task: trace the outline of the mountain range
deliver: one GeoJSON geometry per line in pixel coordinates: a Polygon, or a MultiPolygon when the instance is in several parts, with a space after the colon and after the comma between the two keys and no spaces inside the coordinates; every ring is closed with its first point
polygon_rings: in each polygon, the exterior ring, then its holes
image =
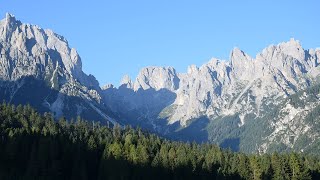
{"type": "Polygon", "coordinates": [[[115,87],[110,84],[101,87],[93,75],[87,75],[82,70],[81,58],[74,48],[70,48],[66,39],[50,30],[45,30],[35,25],[21,23],[12,14],[8,14],[0,23],[0,97],[7,102],[14,104],[30,104],[42,112],[51,111],[57,119],[63,116],[69,119],[79,116],[89,120],[105,123],[138,126],[171,139],[189,141],[216,143],[223,147],[230,148],[236,151],[261,153],[277,151],[293,151],[315,153],[320,147],[319,137],[320,133],[320,87],[319,83],[320,71],[319,61],[320,49],[303,49],[299,41],[293,39],[276,45],[271,45],[255,56],[251,57],[237,47],[232,50],[228,61],[213,58],[208,62],[199,67],[193,65],[189,66],[186,73],[179,73],[172,67],[144,67],[133,81],[128,75],[124,76],[119,87],[115,87]]]}

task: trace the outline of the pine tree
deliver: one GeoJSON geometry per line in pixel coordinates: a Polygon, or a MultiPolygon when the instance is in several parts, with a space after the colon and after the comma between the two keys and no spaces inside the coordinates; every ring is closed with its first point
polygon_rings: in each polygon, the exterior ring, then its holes
{"type": "Polygon", "coordinates": [[[109,154],[113,156],[116,160],[118,160],[122,159],[122,146],[121,142],[115,141],[115,142],[111,144],[108,148],[109,148],[109,154]]]}
{"type": "Polygon", "coordinates": [[[172,147],[171,147],[168,153],[168,161],[169,159],[171,169],[174,170],[176,167],[176,152],[174,148],[172,147]]]}
{"type": "Polygon", "coordinates": [[[97,149],[97,145],[94,137],[92,136],[94,135],[90,135],[88,142],[88,149],[92,151],[93,151],[97,149]]]}
{"type": "Polygon", "coordinates": [[[140,143],[138,143],[137,148],[137,153],[136,151],[137,157],[139,164],[144,165],[146,165],[149,161],[149,154],[148,154],[146,146],[145,146],[140,143]]]}
{"type": "Polygon", "coordinates": [[[239,164],[238,171],[241,177],[246,179],[250,179],[250,177],[253,177],[250,170],[250,164],[247,156],[241,153],[238,156],[239,160],[239,164]]]}
{"type": "Polygon", "coordinates": [[[262,171],[261,166],[258,160],[258,156],[257,158],[256,155],[252,155],[251,157],[250,155],[250,162],[251,170],[253,175],[253,179],[256,180],[260,180],[262,175],[262,171]]]}
{"type": "Polygon", "coordinates": [[[311,177],[308,171],[304,168],[303,167],[300,161],[300,159],[296,153],[291,153],[290,156],[290,161],[289,161],[292,174],[291,179],[296,180],[303,179],[308,180],[306,179],[311,179],[311,177]]]}

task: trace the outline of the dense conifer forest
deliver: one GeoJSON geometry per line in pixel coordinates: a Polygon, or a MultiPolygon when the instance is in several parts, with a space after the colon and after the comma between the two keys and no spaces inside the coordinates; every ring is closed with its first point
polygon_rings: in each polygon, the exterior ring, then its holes
{"type": "Polygon", "coordinates": [[[237,179],[320,179],[320,162],[318,157],[305,154],[291,153],[280,154],[276,153],[259,155],[255,154],[245,154],[222,149],[215,145],[177,142],[164,139],[150,133],[145,132],[138,128],[134,129],[129,127],[121,128],[117,125],[112,128],[83,120],[79,117],[75,120],[67,121],[64,117],[56,121],[50,113],[39,114],[29,106],[15,106],[4,103],[0,107],[0,179],[37,179],[41,180],[52,179],[75,179],[79,180],[110,179],[237,179]]]}

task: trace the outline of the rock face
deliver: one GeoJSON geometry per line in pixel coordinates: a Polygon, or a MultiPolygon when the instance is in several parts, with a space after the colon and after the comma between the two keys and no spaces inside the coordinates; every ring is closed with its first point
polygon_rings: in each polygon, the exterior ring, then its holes
{"type": "MultiPolygon", "coordinates": [[[[12,103],[29,103],[40,109],[52,111],[58,118],[62,115],[75,118],[78,114],[85,117],[90,117],[88,113],[94,111],[91,106],[102,106],[99,84],[92,75],[86,75],[82,70],[82,64],[81,59],[76,50],[69,47],[67,40],[63,37],[49,30],[42,29],[37,26],[28,24],[24,24],[19,21],[12,15],[6,14],[6,18],[0,21],[0,50],[1,54],[0,61],[0,86],[2,99],[12,103]],[[36,98],[27,98],[33,96],[36,98]]],[[[103,118],[94,117],[99,119],[103,118]]]]}
{"type": "Polygon", "coordinates": [[[161,67],[146,67],[148,68],[143,68],[140,72],[134,84],[134,88],[132,88],[136,91],[140,89],[146,90],[151,88],[157,90],[163,89],[167,89],[171,91],[178,89],[179,85],[179,79],[177,76],[175,69],[171,67],[165,67],[167,68],[161,67]]]}
{"type": "MultiPolygon", "coordinates": [[[[304,109],[296,110],[284,103],[293,95],[317,84],[319,75],[319,60],[320,50],[304,50],[298,40],[291,39],[287,42],[269,46],[254,58],[237,48],[233,49],[230,55],[230,61],[223,61],[214,58],[200,67],[193,65],[188,68],[187,73],[178,73],[171,67],[148,67],[141,70],[134,82],[127,80],[118,89],[114,88],[104,91],[104,96],[107,106],[112,107],[115,113],[121,114],[124,119],[129,119],[133,117],[134,122],[151,128],[172,138],[180,137],[178,139],[192,140],[205,130],[205,135],[200,139],[194,139],[201,141],[209,141],[228,146],[228,140],[239,140],[236,149],[250,152],[259,150],[264,151],[272,150],[267,144],[276,140],[267,138],[277,136],[279,122],[283,127],[282,128],[301,125],[301,128],[296,128],[291,135],[280,135],[284,139],[292,137],[296,140],[309,133],[318,138],[320,133],[307,128],[313,126],[302,120],[298,122],[293,120],[304,109]],[[272,129],[267,133],[254,132],[259,134],[259,141],[246,140],[256,143],[250,145],[242,140],[247,138],[248,127],[265,118],[263,122],[267,129],[272,129]],[[297,112],[287,116],[271,117],[265,119],[268,114],[274,106],[289,114],[292,111],[297,112]],[[224,133],[221,129],[230,127],[229,131],[224,133]],[[233,137],[232,133],[239,132],[233,137]],[[284,118],[289,119],[282,123],[284,118]],[[217,134],[218,130],[223,132],[217,134]],[[256,119],[255,123],[251,122],[256,119]]],[[[287,148],[294,148],[296,141],[281,140],[277,145],[282,144],[287,148]]]]}

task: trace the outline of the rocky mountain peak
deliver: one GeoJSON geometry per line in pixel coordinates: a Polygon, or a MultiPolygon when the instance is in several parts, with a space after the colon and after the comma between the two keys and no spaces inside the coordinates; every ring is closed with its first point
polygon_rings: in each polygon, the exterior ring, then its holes
{"type": "Polygon", "coordinates": [[[132,89],[134,86],[134,85],[129,75],[124,75],[120,83],[120,87],[125,86],[127,88],[128,88],[132,89]]]}
{"type": "Polygon", "coordinates": [[[9,13],[6,13],[6,15],[5,19],[7,23],[15,22],[16,20],[15,16],[9,13]]]}
{"type": "Polygon", "coordinates": [[[282,53],[293,57],[294,58],[300,60],[304,59],[305,56],[303,47],[302,46],[299,41],[294,39],[295,38],[291,38],[290,41],[282,43],[281,43],[277,46],[281,49],[282,53]]]}
{"type": "Polygon", "coordinates": [[[254,65],[255,63],[253,59],[247,54],[238,48],[235,48],[231,51],[230,56],[230,65],[233,70],[234,74],[241,79],[247,80],[250,79],[254,72],[254,65]]]}
{"type": "Polygon", "coordinates": [[[94,76],[85,74],[82,70],[82,64],[81,59],[76,49],[70,48],[66,39],[49,29],[43,29],[36,25],[21,23],[12,15],[8,13],[0,22],[0,96],[7,101],[13,103],[29,103],[41,110],[50,111],[58,118],[63,115],[74,117],[78,115],[90,116],[95,113],[100,114],[97,116],[93,115],[100,120],[106,120],[111,119],[103,113],[101,93],[101,89],[98,82],[94,76]]]}
{"type": "Polygon", "coordinates": [[[179,79],[177,75],[176,70],[172,67],[160,67],[150,66],[152,67],[147,67],[142,69],[139,73],[134,84],[134,90],[137,90],[136,91],[141,88],[145,90],[151,88],[155,89],[156,90],[165,89],[174,90],[178,88],[179,86],[179,79]]]}
{"type": "Polygon", "coordinates": [[[279,57],[282,56],[289,56],[297,60],[304,60],[305,58],[305,52],[302,46],[299,41],[294,39],[295,38],[291,38],[289,41],[280,43],[277,45],[271,45],[263,50],[260,54],[257,55],[257,59],[263,59],[269,62],[276,63],[275,60],[280,59],[284,59],[279,57]]]}
{"type": "Polygon", "coordinates": [[[195,65],[192,65],[188,66],[188,68],[187,73],[190,74],[198,73],[199,72],[199,68],[195,65]]]}
{"type": "Polygon", "coordinates": [[[247,54],[243,51],[236,47],[236,48],[233,49],[230,54],[230,58],[231,64],[236,64],[240,63],[238,64],[245,63],[247,61],[252,60],[252,58],[247,54]]]}
{"type": "MultiPolygon", "coordinates": [[[[33,69],[37,69],[38,65],[47,66],[48,61],[52,61],[53,66],[59,65],[68,72],[68,74],[80,82],[88,86],[94,86],[99,89],[98,82],[93,78],[83,73],[82,68],[82,62],[80,57],[75,48],[70,48],[68,42],[64,37],[59,35],[48,29],[45,30],[35,25],[25,24],[18,21],[16,19],[13,15],[7,13],[5,18],[0,22],[0,42],[3,42],[0,48],[6,49],[8,55],[10,54],[13,64],[27,65],[33,69]]],[[[42,74],[34,70],[30,71],[27,67],[22,70],[16,70],[9,67],[6,67],[10,74],[14,75],[9,78],[15,79],[27,74],[29,75],[36,74],[42,74]]],[[[55,68],[54,66],[49,68],[55,68]]],[[[4,78],[8,79],[9,77],[4,78]]]]}
{"type": "Polygon", "coordinates": [[[107,84],[103,86],[100,88],[103,90],[111,89],[114,88],[114,85],[112,84],[107,84]]]}
{"type": "Polygon", "coordinates": [[[6,13],[5,18],[0,21],[2,25],[2,26],[7,27],[5,28],[11,27],[15,25],[21,24],[21,22],[16,19],[15,16],[9,13],[6,13]]]}

